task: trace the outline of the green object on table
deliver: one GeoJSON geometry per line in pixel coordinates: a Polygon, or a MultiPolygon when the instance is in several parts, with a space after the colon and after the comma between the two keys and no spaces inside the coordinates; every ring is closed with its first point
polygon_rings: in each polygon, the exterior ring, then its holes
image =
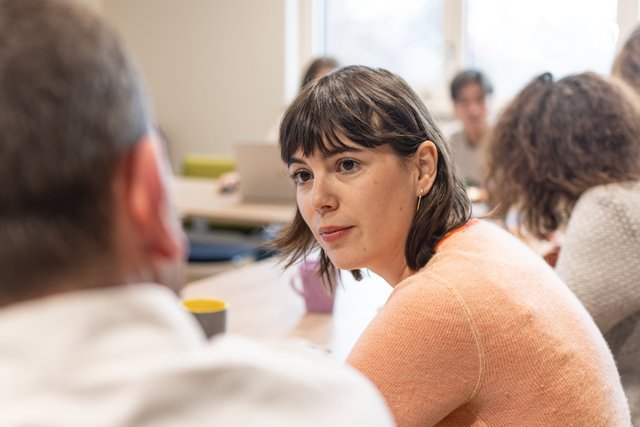
{"type": "MultiPolygon", "coordinates": [[[[184,176],[200,178],[217,178],[226,173],[231,172],[236,170],[236,163],[235,159],[231,158],[200,154],[190,154],[183,157],[182,174],[184,176]]],[[[240,232],[244,234],[251,234],[261,231],[260,227],[231,224],[226,224],[217,223],[200,219],[188,219],[183,221],[183,225],[186,230],[198,229],[200,232],[220,230],[231,230],[240,232]]]]}
{"type": "Polygon", "coordinates": [[[203,155],[186,155],[183,161],[183,175],[193,177],[216,178],[225,173],[234,171],[236,168],[236,164],[235,160],[231,158],[203,155]]]}

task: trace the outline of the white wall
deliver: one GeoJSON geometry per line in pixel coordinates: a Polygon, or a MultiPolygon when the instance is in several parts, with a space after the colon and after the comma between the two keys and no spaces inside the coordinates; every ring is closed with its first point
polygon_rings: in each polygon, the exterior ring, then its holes
{"type": "Polygon", "coordinates": [[[284,106],[285,0],[101,0],[103,13],[120,33],[138,61],[151,92],[158,121],[169,141],[171,161],[178,172],[181,159],[187,153],[211,153],[221,155],[233,155],[233,143],[239,140],[262,139],[274,125],[284,106]]]}

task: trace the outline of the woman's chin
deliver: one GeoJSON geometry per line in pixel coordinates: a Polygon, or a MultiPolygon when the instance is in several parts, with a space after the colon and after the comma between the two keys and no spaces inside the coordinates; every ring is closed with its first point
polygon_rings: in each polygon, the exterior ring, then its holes
{"type": "Polygon", "coordinates": [[[355,262],[355,260],[336,259],[331,257],[329,257],[333,265],[337,268],[341,270],[356,270],[365,268],[367,268],[362,265],[362,263],[355,262]]]}

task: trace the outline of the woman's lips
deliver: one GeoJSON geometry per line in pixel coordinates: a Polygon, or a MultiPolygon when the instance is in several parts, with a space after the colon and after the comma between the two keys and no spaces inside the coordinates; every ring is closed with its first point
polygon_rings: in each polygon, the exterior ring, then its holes
{"type": "Polygon", "coordinates": [[[320,227],[319,232],[320,238],[324,241],[328,243],[332,243],[348,234],[352,230],[353,226],[339,227],[332,226],[330,227],[320,227]]]}

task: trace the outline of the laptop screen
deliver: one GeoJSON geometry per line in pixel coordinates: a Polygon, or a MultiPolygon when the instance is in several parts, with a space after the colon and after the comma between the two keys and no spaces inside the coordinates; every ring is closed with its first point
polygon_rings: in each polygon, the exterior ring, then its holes
{"type": "Polygon", "coordinates": [[[245,143],[236,143],[237,169],[240,175],[240,191],[243,202],[252,203],[285,204],[295,204],[295,187],[286,167],[280,158],[278,146],[272,143],[265,142],[245,143]]]}

